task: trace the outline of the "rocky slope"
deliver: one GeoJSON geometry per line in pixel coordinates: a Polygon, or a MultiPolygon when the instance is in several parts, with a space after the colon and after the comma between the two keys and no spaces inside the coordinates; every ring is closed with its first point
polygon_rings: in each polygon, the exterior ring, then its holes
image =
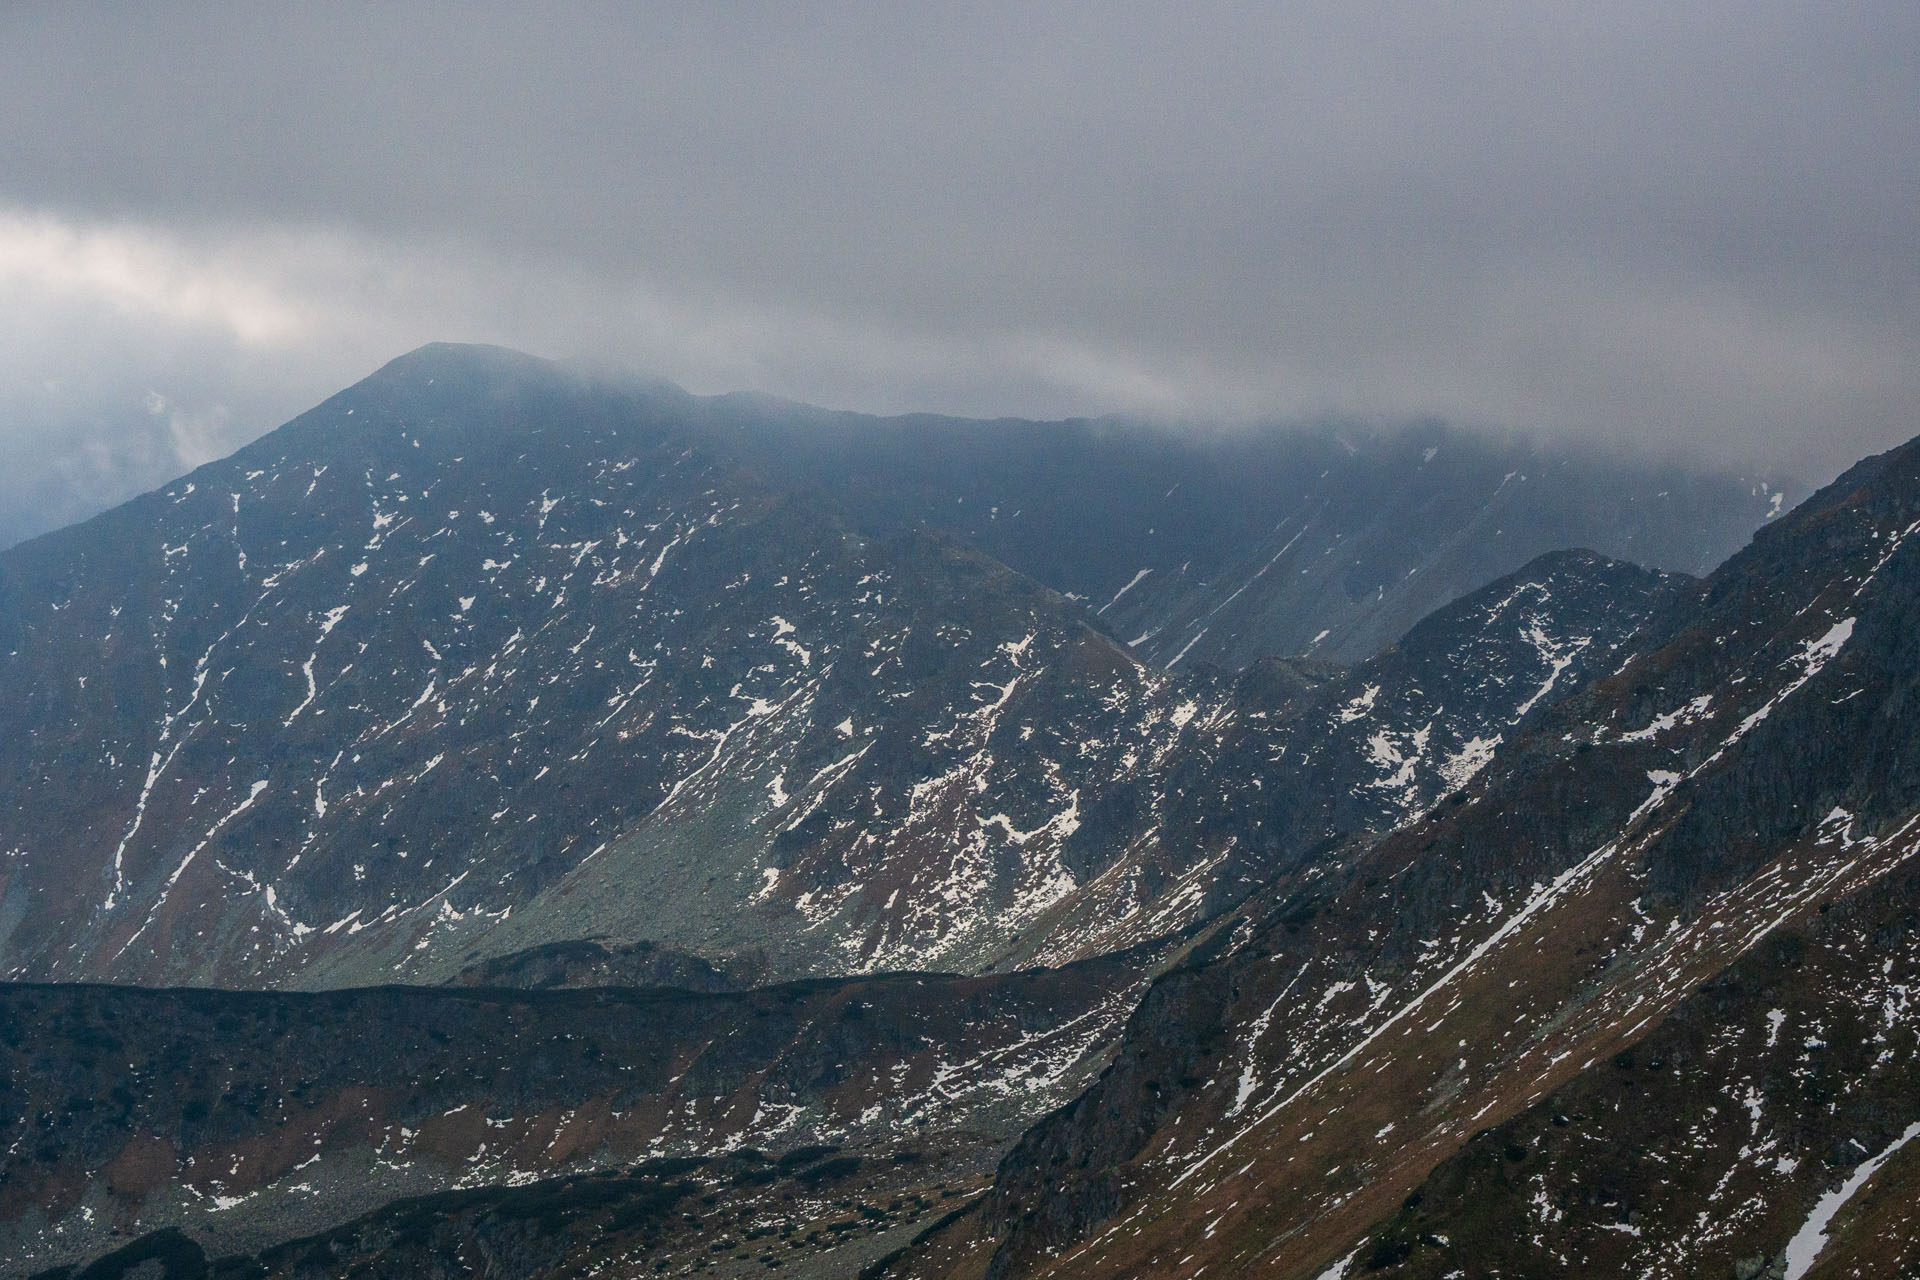
{"type": "Polygon", "coordinates": [[[1205,662],[1236,669],[1273,653],[1356,662],[1387,646],[1427,614],[1548,552],[1579,546],[1661,569],[1703,574],[1731,554],[1789,497],[1777,484],[1472,434],[1429,423],[1388,432],[1338,424],[1221,436],[1182,436],[1109,419],[1050,424],[837,414],[757,397],[733,396],[700,405],[742,455],[815,484],[869,532],[924,524],[948,531],[1016,569],[1086,601],[1147,661],[1169,667],[1205,662]]]}
{"type": "Polygon", "coordinates": [[[1920,984],[1920,875],[1911,863],[1860,892],[1776,931],[1679,1005],[1646,1039],[1593,1065],[1515,1118],[1482,1134],[1436,1169],[1362,1256],[1372,1271],[1438,1278],[1462,1268],[1506,1275],[1539,1274],[1555,1268],[1593,1274],[1891,1276],[1920,1271],[1920,1212],[1913,1156],[1920,1064],[1912,1002],[1920,984]]]}
{"type": "Polygon", "coordinates": [[[1085,818],[1097,840],[1126,852],[1067,896],[1044,921],[1044,933],[1023,956],[1049,963],[1129,945],[1223,912],[1278,875],[1297,871],[1346,837],[1387,831],[1417,817],[1468,784],[1533,714],[1616,664],[1629,641],[1683,581],[1582,552],[1552,554],[1432,615],[1386,652],[1345,672],[1271,659],[1242,674],[1158,776],[1109,789],[1085,818]],[[1142,814],[1123,827],[1113,817],[1142,814]]]}
{"type": "Polygon", "coordinates": [[[140,1238],[81,1267],[46,1268],[35,1280],[118,1280],[130,1276],[163,1280],[312,1280],[343,1275],[411,1280],[415,1277],[491,1276],[506,1280],[553,1280],[582,1275],[702,1274],[713,1277],[764,1276],[771,1272],[817,1280],[854,1275],[887,1256],[894,1243],[948,1217],[977,1194],[967,1183],[932,1183],[910,1148],[879,1160],[843,1154],[828,1146],[798,1149],[776,1159],[750,1149],[713,1157],[652,1160],[618,1171],[405,1198],[323,1232],[239,1254],[212,1254],[188,1233],[170,1228],[140,1238]]]}
{"type": "Polygon", "coordinates": [[[1911,1232],[1895,1190],[1908,1168],[1889,1146],[1920,1120],[1906,1003],[1913,855],[1920,850],[1920,772],[1913,696],[1920,662],[1920,442],[1859,465],[1666,610],[1626,664],[1541,714],[1461,796],[1381,841],[1360,841],[1266,887],[1210,949],[1161,979],[1144,998],[1112,1066],[1093,1089],[1030,1133],[1003,1164],[991,1199],[896,1268],[919,1275],[1322,1275],[1401,1267],[1413,1274],[1562,1274],[1576,1256],[1659,1276],[1787,1265],[1850,1173],[1864,1184],[1836,1231],[1852,1242],[1819,1264],[1840,1275],[1907,1247],[1847,1224],[1859,1220],[1911,1232]],[[1537,1168],[1525,1166],[1556,1114],[1570,1123],[1537,1168]],[[1532,1213],[1525,1236],[1473,1249],[1523,1212],[1532,1213]],[[1870,1039],[1828,1055],[1828,1032],[1870,1039]]]}
{"type": "Polygon", "coordinates": [[[406,358],[237,455],[123,509],[0,555],[0,780],[0,963],[13,978],[322,987],[397,980],[439,982],[491,957],[579,938],[670,944],[751,979],[902,968],[985,969],[1096,953],[1193,923],[1332,836],[1391,826],[1464,780],[1523,714],[1576,684],[1646,617],[1662,581],[1593,557],[1541,561],[1350,674],[1299,663],[1173,676],[1142,663],[1076,603],[943,536],[916,529],[869,538],[823,497],[776,486],[739,458],[741,443],[667,391],[609,389],[522,357],[437,347],[406,358]]]}
{"type": "MultiPolygon", "coordinates": [[[[648,893],[626,904],[635,936],[727,949],[746,936],[779,946],[827,915],[783,871],[825,789],[853,774],[926,826],[925,806],[960,804],[1000,840],[943,845],[929,895],[958,875],[1000,913],[1047,894],[1059,875],[1044,857],[1011,855],[1023,842],[1070,833],[1080,775],[1159,748],[1169,735],[1170,691],[1056,595],[975,554],[920,534],[871,544],[811,502],[762,487],[603,389],[438,355],[390,369],[230,460],[85,527],[30,544],[7,556],[5,713],[8,868],[0,925],[13,974],[241,984],[446,976],[470,959],[467,941],[600,853],[648,863],[648,893]],[[1104,756],[1075,752],[1062,775],[988,774],[981,746],[1012,698],[1045,709],[1050,735],[1107,742],[1104,756]],[[966,759],[982,784],[965,796],[914,790],[966,759]],[[730,849],[701,828],[718,821],[747,831],[730,849]],[[734,928],[758,898],[772,927],[734,928]],[[641,826],[644,854],[622,854],[641,826]]],[[[854,967],[862,944],[836,949],[807,940],[793,969],[854,967]]],[[[937,942],[954,926],[904,914],[900,933],[937,942]]]]}

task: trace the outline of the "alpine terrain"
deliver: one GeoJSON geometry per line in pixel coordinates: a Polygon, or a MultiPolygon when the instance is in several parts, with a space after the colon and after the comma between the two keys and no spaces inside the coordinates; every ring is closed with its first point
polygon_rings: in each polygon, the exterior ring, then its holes
{"type": "Polygon", "coordinates": [[[94,519],[0,553],[0,1271],[78,1277],[803,1275],[825,1277],[1885,1276],[1920,1272],[1920,861],[1920,442],[1866,461],[1792,510],[1777,484],[1417,425],[1392,432],[1338,424],[1203,438],[1123,423],[882,419],[591,376],[499,349],[436,345],[413,352],[237,453],[94,519]]]}

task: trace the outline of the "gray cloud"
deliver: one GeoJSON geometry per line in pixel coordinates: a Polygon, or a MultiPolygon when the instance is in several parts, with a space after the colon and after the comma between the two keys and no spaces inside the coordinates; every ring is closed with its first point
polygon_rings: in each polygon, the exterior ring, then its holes
{"type": "Polygon", "coordinates": [[[1122,411],[1188,418],[1427,414],[1818,474],[1920,430],[1920,14],[1910,5],[1338,5],[573,6],[9,7],[0,11],[0,295],[0,538],[69,517],[263,430],[398,351],[431,338],[478,339],[623,364],[709,391],[749,387],[850,407],[1034,414],[1122,411]]]}

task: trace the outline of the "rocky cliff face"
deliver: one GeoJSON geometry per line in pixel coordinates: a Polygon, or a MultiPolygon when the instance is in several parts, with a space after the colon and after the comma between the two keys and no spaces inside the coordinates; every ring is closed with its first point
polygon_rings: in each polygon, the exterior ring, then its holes
{"type": "Polygon", "coordinates": [[[1863,890],[1772,933],[1682,1003],[1642,1041],[1585,1067],[1572,1081],[1503,1124],[1481,1133],[1434,1171],[1359,1255],[1370,1269],[1392,1276],[1442,1277],[1462,1268],[1512,1275],[1541,1274],[1555,1267],[1591,1274],[1874,1277],[1912,1274],[1920,1265],[1920,1209],[1914,1099],[1920,1095],[1912,999],[1920,979],[1919,882],[1911,862],[1863,890]]]}
{"type": "MultiPolygon", "coordinates": [[[[1199,1270],[1307,1276],[1360,1269],[1545,1275],[1573,1256],[1668,1276],[1748,1266],[1754,1275],[1810,1248],[1805,1235],[1850,1172],[1871,1188],[1854,1217],[1910,1231],[1889,1187],[1905,1176],[1891,1147],[1920,1116],[1909,1087],[1913,1048],[1902,1026],[1912,857],[1920,848],[1913,695],[1920,615],[1920,442],[1859,466],[1666,610],[1625,665],[1542,714],[1459,796],[1382,840],[1361,842],[1270,884],[1205,951],[1154,984],[1101,1082],[1021,1140],[976,1222],[957,1224],[903,1268],[923,1274],[1194,1274],[1199,1270]],[[1525,1194],[1528,1233],[1475,1254],[1473,1245],[1521,1214],[1525,1194]],[[1568,1122],[1546,1158],[1526,1166],[1556,1114],[1568,1122]],[[1826,1031],[1866,1040],[1829,1055],[1826,1031]]],[[[1836,1275],[1907,1248],[1857,1232],[1825,1265],[1836,1275]]]]}

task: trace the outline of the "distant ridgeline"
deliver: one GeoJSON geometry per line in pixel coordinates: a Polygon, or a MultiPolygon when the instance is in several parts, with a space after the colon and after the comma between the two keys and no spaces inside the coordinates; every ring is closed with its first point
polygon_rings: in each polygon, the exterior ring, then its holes
{"type": "Polygon", "coordinates": [[[1376,654],[1429,613],[1548,552],[1581,547],[1653,568],[1702,574],[1732,554],[1788,497],[1767,482],[1485,437],[1430,424],[1385,433],[1331,425],[1200,438],[1110,419],[1046,423],[833,413],[759,396],[686,401],[774,476],[814,484],[863,530],[878,532],[924,524],[950,533],[1037,581],[1089,603],[1112,633],[1153,665],[1243,667],[1266,655],[1309,656],[1345,663],[1376,654]]]}

